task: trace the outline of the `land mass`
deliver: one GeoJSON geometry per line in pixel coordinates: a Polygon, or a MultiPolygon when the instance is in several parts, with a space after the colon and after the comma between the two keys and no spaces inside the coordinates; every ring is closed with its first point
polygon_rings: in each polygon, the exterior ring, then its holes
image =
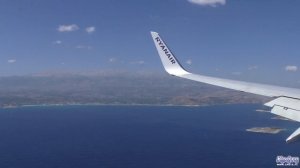
{"type": "Polygon", "coordinates": [[[267,113],[272,112],[268,110],[258,109],[254,111],[258,112],[267,113]]]}
{"type": "Polygon", "coordinates": [[[54,75],[52,74],[42,75],[0,77],[0,107],[16,107],[26,105],[41,105],[58,104],[62,105],[69,104],[91,104],[130,105],[135,104],[144,105],[179,105],[196,106],[224,104],[257,103],[265,102],[269,99],[265,97],[244,93],[191,81],[165,75],[149,74],[132,74],[114,73],[112,74],[105,73],[101,74],[88,75],[82,74],[72,74],[54,75]]]}
{"type": "Polygon", "coordinates": [[[279,120],[292,121],[294,121],[287,118],[279,116],[274,116],[276,117],[273,117],[270,119],[279,120]]]}
{"type": "Polygon", "coordinates": [[[276,134],[280,132],[285,130],[285,129],[274,127],[254,127],[252,128],[246,129],[246,131],[250,132],[263,133],[272,134],[276,134]]]}

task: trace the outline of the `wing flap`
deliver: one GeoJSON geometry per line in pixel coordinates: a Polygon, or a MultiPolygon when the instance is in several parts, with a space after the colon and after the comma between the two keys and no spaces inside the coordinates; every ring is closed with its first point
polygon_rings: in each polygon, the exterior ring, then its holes
{"type": "Polygon", "coordinates": [[[272,107],[274,107],[275,105],[279,106],[292,109],[300,111],[300,100],[298,99],[286,97],[280,97],[278,98],[273,100],[264,104],[267,106],[272,107]]]}
{"type": "Polygon", "coordinates": [[[271,113],[287,118],[291,120],[297,121],[300,122],[300,111],[295,110],[288,108],[276,105],[272,108],[271,113]]]}
{"type": "Polygon", "coordinates": [[[291,98],[285,97],[280,97],[278,98],[273,100],[265,104],[267,106],[272,107],[271,113],[282,116],[286,118],[300,122],[300,100],[298,99],[291,98]]]}

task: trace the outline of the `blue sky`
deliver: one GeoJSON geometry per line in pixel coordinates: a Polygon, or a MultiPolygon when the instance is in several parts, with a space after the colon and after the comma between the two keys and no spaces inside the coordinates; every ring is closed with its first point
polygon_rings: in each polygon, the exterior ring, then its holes
{"type": "Polygon", "coordinates": [[[300,1],[292,0],[288,1],[276,0],[269,1],[253,0],[249,1],[227,0],[128,0],[50,0],[46,1],[34,0],[2,0],[0,4],[0,45],[0,76],[37,74],[48,72],[81,72],[115,70],[153,72],[164,73],[149,32],[158,31],[178,58],[188,70],[199,73],[249,81],[296,86],[300,86],[299,70],[300,58],[300,9],[299,11],[300,1]]]}

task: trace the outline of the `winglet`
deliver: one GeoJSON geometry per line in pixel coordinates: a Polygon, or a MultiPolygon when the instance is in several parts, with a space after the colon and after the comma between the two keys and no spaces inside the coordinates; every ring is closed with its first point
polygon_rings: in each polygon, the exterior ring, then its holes
{"type": "Polygon", "coordinates": [[[179,76],[187,74],[189,74],[189,72],[188,72],[183,68],[167,46],[157,32],[152,32],[151,30],[151,34],[157,50],[160,57],[163,65],[165,69],[168,73],[172,75],[179,76]]]}

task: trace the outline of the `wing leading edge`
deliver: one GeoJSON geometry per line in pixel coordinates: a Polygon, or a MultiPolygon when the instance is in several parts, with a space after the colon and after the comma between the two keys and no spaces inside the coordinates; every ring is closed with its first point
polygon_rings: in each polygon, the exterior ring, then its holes
{"type": "MultiPolygon", "coordinates": [[[[269,97],[273,97],[276,99],[264,104],[272,108],[271,112],[278,115],[300,122],[300,89],[283,87],[270,85],[247,82],[220,78],[213,77],[195,74],[189,72],[184,69],[180,63],[167,46],[159,34],[155,32],[151,32],[152,37],[161,60],[164,67],[167,72],[172,75],[204,83],[222,87],[235,90],[246,92],[269,97]]],[[[291,135],[291,136],[286,139],[287,142],[291,142],[300,136],[300,128],[291,135]]]]}

